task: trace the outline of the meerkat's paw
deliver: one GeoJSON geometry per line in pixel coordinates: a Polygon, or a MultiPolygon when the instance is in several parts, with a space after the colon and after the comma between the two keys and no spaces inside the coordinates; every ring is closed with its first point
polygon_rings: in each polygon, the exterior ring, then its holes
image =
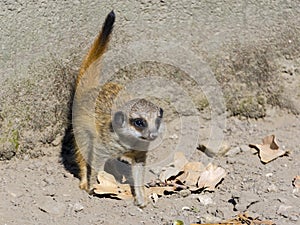
{"type": "Polygon", "coordinates": [[[79,188],[86,191],[87,192],[91,191],[89,190],[89,186],[87,180],[81,180],[79,186],[79,188]]]}
{"type": "Polygon", "coordinates": [[[143,198],[139,198],[135,197],[134,204],[140,208],[142,208],[146,207],[148,203],[147,199],[143,198]]]}

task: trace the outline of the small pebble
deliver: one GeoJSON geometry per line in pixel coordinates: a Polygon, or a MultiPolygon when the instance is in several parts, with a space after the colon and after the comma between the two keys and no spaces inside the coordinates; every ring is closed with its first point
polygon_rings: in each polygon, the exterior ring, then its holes
{"type": "Polygon", "coordinates": [[[183,190],[182,189],[179,193],[181,197],[186,197],[190,195],[191,195],[191,191],[187,189],[183,190]]]}
{"type": "Polygon", "coordinates": [[[62,137],[59,135],[57,136],[56,137],[52,142],[51,144],[54,146],[56,146],[60,145],[62,141],[62,137]]]}
{"type": "Polygon", "coordinates": [[[264,176],[268,177],[272,177],[273,175],[273,173],[268,173],[264,176]]]}
{"type": "Polygon", "coordinates": [[[240,147],[235,147],[231,149],[225,153],[225,156],[234,156],[240,153],[241,151],[240,147]]]}
{"type": "Polygon", "coordinates": [[[84,208],[84,206],[78,202],[76,202],[73,207],[73,210],[76,212],[82,211],[84,208]]]}
{"type": "Polygon", "coordinates": [[[192,209],[190,207],[184,206],[183,208],[182,206],[182,211],[190,211],[192,209]]]}
{"type": "Polygon", "coordinates": [[[169,138],[173,140],[176,139],[174,140],[178,139],[178,136],[176,134],[172,134],[174,135],[170,135],[169,138]]]}
{"type": "Polygon", "coordinates": [[[271,184],[267,189],[268,192],[277,192],[278,190],[277,186],[275,184],[271,184]]]}

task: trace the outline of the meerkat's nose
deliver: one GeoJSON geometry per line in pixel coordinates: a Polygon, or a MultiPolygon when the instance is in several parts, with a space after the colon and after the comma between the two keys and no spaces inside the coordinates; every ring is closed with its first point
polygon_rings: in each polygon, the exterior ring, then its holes
{"type": "Polygon", "coordinates": [[[158,136],[158,132],[156,131],[152,132],[150,132],[149,135],[149,139],[152,140],[156,139],[158,136]]]}

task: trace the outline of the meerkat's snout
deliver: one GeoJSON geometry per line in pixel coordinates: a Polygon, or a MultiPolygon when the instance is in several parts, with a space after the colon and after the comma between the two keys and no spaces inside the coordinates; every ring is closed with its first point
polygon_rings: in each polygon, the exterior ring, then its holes
{"type": "Polygon", "coordinates": [[[150,131],[149,135],[149,139],[151,140],[155,140],[158,136],[159,132],[158,134],[158,131],[150,131]]]}
{"type": "MultiPolygon", "coordinates": [[[[147,125],[141,133],[142,133],[142,138],[152,141],[156,139],[161,133],[162,120],[163,112],[163,111],[160,107],[159,110],[151,116],[147,118],[147,122],[148,121],[147,125]]],[[[151,115],[150,113],[149,115],[151,115]]]]}

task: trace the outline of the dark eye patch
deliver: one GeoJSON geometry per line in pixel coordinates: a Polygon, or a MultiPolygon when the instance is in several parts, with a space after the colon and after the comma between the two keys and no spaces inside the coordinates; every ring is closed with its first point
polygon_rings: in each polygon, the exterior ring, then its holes
{"type": "Polygon", "coordinates": [[[160,112],[159,117],[162,118],[163,118],[163,109],[161,107],[159,111],[160,112]]]}
{"type": "Polygon", "coordinates": [[[138,118],[134,119],[130,119],[130,123],[137,128],[138,128],[142,129],[147,127],[148,125],[147,126],[147,121],[145,119],[141,118],[138,118]]]}

